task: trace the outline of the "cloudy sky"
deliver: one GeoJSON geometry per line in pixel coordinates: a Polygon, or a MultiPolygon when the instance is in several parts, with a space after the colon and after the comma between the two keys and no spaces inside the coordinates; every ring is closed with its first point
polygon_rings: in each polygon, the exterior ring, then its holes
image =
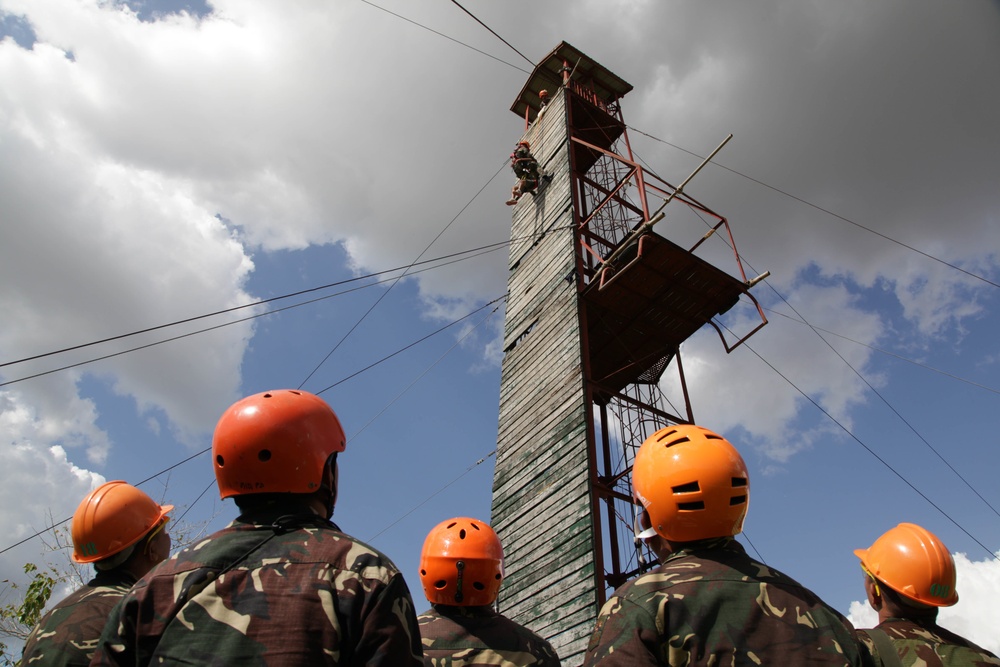
{"type": "Polygon", "coordinates": [[[749,273],[772,273],[755,291],[772,321],[745,346],[727,356],[715,335],[698,334],[684,349],[696,420],[731,437],[752,467],[753,499],[745,540],[762,559],[806,583],[864,625],[860,571],[852,552],[902,520],[936,531],[959,558],[961,603],[941,616],[945,625],[999,652],[992,601],[1000,593],[999,432],[1000,191],[998,187],[1000,2],[981,0],[955,7],[924,0],[826,2],[463,2],[500,40],[451,2],[362,1],[0,0],[0,430],[6,450],[0,488],[0,574],[6,577],[45,554],[36,532],[70,515],[81,496],[102,479],[146,480],[143,489],[176,505],[185,522],[216,528],[235,512],[215,497],[206,449],[217,415],[241,395],[286,386],[321,392],[340,414],[350,438],[337,519],[346,531],[375,543],[401,566],[419,598],[416,568],[423,535],[448,515],[488,517],[499,390],[498,342],[510,211],[503,203],[512,178],[504,163],[524,124],[508,110],[533,64],[565,39],[636,87],[622,102],[634,150],[659,175],[677,184],[730,132],[735,137],[686,191],[728,218],[749,273]],[[408,278],[397,270],[419,260],[408,278]]]}

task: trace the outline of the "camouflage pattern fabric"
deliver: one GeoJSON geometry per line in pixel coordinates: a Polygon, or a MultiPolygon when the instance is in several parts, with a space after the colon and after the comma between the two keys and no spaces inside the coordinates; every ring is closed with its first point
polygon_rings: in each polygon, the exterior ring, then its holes
{"type": "Polygon", "coordinates": [[[364,665],[402,667],[423,665],[419,633],[412,601],[404,579],[387,556],[342,533],[334,524],[307,515],[283,516],[271,512],[239,517],[233,524],[158,565],[137,583],[112,613],[91,665],[263,665],[285,667],[304,665],[364,665]]]}
{"type": "Polygon", "coordinates": [[[787,576],[749,558],[742,546],[730,537],[692,543],[668,557],[659,567],[623,585],[601,609],[583,664],[608,667],[616,665],[807,665],[870,665],[871,658],[844,617],[821,601],[816,595],[787,576]]]}
{"type": "Polygon", "coordinates": [[[512,169],[518,178],[532,178],[537,179],[539,175],[537,161],[527,148],[520,146],[511,154],[511,163],[512,169]]]}
{"type": "Polygon", "coordinates": [[[135,578],[130,573],[119,571],[101,572],[83,587],[67,597],[44,615],[27,639],[23,650],[21,665],[36,667],[61,667],[65,666],[86,667],[90,662],[110,612],[135,582],[135,578]]]}
{"type": "MultiPolygon", "coordinates": [[[[1000,666],[1000,659],[988,651],[932,622],[921,624],[906,619],[892,618],[880,623],[877,628],[885,632],[897,652],[903,667],[923,666],[930,667],[973,667],[1000,666]]],[[[858,635],[876,658],[877,663],[882,664],[873,641],[866,630],[859,630],[858,635]]]]}
{"type": "Polygon", "coordinates": [[[488,666],[519,667],[525,666],[560,667],[560,661],[550,644],[532,631],[499,614],[489,607],[460,607],[434,604],[431,609],[418,617],[423,646],[425,667],[484,667],[488,666]]]}

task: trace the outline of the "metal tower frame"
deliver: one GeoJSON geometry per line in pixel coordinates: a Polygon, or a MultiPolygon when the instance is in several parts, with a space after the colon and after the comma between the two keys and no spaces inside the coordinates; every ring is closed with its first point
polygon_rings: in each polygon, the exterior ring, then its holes
{"type": "MultiPolygon", "coordinates": [[[[715,328],[728,354],[767,323],[765,312],[749,290],[760,279],[748,280],[728,220],[683,191],[688,180],[676,187],[643,167],[634,157],[619,102],[631,87],[564,41],[542,62],[524,89],[541,86],[557,67],[567,108],[572,201],[577,250],[576,282],[579,294],[585,391],[594,409],[588,412],[587,437],[590,448],[592,500],[595,517],[604,517],[603,525],[595,525],[595,534],[602,538],[595,548],[598,603],[604,603],[604,591],[617,586],[640,571],[632,538],[632,495],[628,477],[634,453],[646,437],[665,425],[694,422],[681,356],[681,343],[706,324],[715,328]],[[667,205],[688,207],[706,220],[707,232],[689,248],[682,248],[651,230],[662,219],[667,205]],[[760,323],[737,339],[731,341],[713,318],[728,311],[740,297],[748,299],[759,315],[760,323]],[[717,233],[723,233],[731,250],[738,279],[698,258],[695,253],[704,242],[717,233]],[[672,363],[684,405],[668,411],[660,387],[661,376],[672,363]]],[[[533,110],[525,103],[526,123],[533,110]]]]}
{"type": "Polygon", "coordinates": [[[629,474],[635,451],[658,427],[695,422],[681,356],[681,344],[707,324],[714,327],[729,353],[768,322],[762,308],[748,291],[760,279],[748,280],[727,220],[683,191],[688,180],[676,187],[640,165],[633,154],[619,102],[633,87],[564,41],[537,65],[510,110],[522,117],[536,157],[555,179],[514,208],[497,467],[494,482],[493,518],[514,566],[500,597],[505,609],[560,647],[562,657],[582,658],[590,625],[609,592],[643,568],[633,537],[634,514],[629,474]],[[687,248],[652,230],[657,223],[668,228],[682,206],[694,212],[706,225],[706,233],[687,248]],[[755,309],[761,321],[741,336],[724,331],[716,319],[741,301],[755,309]],[[705,241],[722,235],[731,250],[735,268],[730,275],[699,256],[705,241]],[[660,387],[666,369],[674,367],[679,406],[668,406],[660,387]],[[541,90],[552,93],[543,119],[541,90]]]}

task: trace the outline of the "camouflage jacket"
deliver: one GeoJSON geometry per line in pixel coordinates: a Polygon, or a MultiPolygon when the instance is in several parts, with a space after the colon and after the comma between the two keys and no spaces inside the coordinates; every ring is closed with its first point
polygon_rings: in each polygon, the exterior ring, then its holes
{"type": "Polygon", "coordinates": [[[278,511],[240,517],[228,527],[187,548],[154,568],[133,587],[110,617],[91,664],[143,666],[148,664],[310,666],[327,665],[370,665],[390,667],[422,666],[419,632],[412,601],[404,579],[389,558],[341,532],[334,524],[301,514],[280,516],[278,511]]]}
{"type": "MultiPolygon", "coordinates": [[[[885,632],[897,652],[903,667],[911,667],[918,665],[929,667],[940,667],[945,665],[959,667],[1000,666],[1000,659],[988,651],[957,635],[933,623],[919,624],[913,621],[897,618],[891,618],[880,623],[877,628],[885,632]]],[[[866,630],[859,630],[858,635],[876,658],[877,664],[883,664],[872,639],[866,630]]]]}
{"type": "Polygon", "coordinates": [[[44,615],[25,642],[21,663],[26,667],[60,667],[64,666],[85,667],[90,663],[93,653],[110,612],[136,581],[131,574],[121,571],[100,572],[83,587],[67,597],[44,615]]]}
{"type": "Polygon", "coordinates": [[[432,608],[418,618],[423,643],[425,667],[485,667],[489,666],[518,667],[524,666],[559,667],[560,661],[550,644],[532,631],[499,614],[489,607],[460,607],[434,604],[432,608]]]}
{"type": "Polygon", "coordinates": [[[732,537],[695,542],[669,556],[659,567],[623,585],[601,609],[586,655],[584,665],[671,665],[870,665],[870,655],[860,644],[849,622],[815,595],[789,577],[751,559],[732,537]]]}
{"type": "Polygon", "coordinates": [[[520,146],[510,156],[512,169],[518,178],[538,178],[538,165],[537,161],[527,148],[520,146]]]}

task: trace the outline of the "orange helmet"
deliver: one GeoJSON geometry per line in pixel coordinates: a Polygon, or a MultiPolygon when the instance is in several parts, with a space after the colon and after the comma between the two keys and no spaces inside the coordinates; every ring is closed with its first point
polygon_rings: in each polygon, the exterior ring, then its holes
{"type": "Polygon", "coordinates": [[[954,605],[959,599],[955,589],[956,571],[952,556],[943,543],[931,532],[915,524],[901,523],[879,537],[870,548],[854,550],[866,571],[875,578],[903,596],[919,603],[937,607],[954,605]]]}
{"type": "Polygon", "coordinates": [[[78,563],[92,563],[103,560],[121,552],[136,543],[164,520],[168,513],[173,509],[172,505],[161,506],[141,490],[122,481],[110,481],[99,486],[83,499],[76,510],[72,522],[71,533],[73,545],[72,559],[78,563]]]}
{"type": "Polygon", "coordinates": [[[529,142],[525,140],[520,140],[517,145],[519,146],[523,146],[526,148],[530,149],[530,144],[529,142]]]}
{"type": "Polygon", "coordinates": [[[633,465],[633,487],[635,497],[649,514],[653,531],[670,541],[683,542],[735,535],[741,532],[748,505],[749,481],[745,463],[735,447],[719,435],[705,428],[693,425],[676,425],[660,429],[646,440],[637,452],[633,465]]]}
{"type": "Polygon", "coordinates": [[[539,97],[541,98],[545,98],[549,96],[549,93],[546,88],[539,91],[539,97]]]}
{"type": "Polygon", "coordinates": [[[459,517],[442,522],[432,529],[425,540],[421,554],[420,577],[427,600],[432,603],[459,606],[483,606],[492,604],[497,598],[503,577],[503,555],[501,543],[492,528],[485,523],[471,518],[459,517]]]}
{"type": "Polygon", "coordinates": [[[339,420],[327,403],[317,396],[300,390],[278,390],[252,395],[237,402],[225,411],[215,429],[212,446],[213,464],[221,498],[257,493],[312,493],[321,487],[325,465],[331,454],[345,450],[346,438],[339,420]]]}

